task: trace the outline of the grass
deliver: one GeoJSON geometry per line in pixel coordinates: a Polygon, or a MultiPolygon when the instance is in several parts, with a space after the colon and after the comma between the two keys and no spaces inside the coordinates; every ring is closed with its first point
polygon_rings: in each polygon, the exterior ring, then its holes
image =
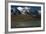
{"type": "Polygon", "coordinates": [[[26,27],[40,27],[41,25],[41,19],[39,18],[35,18],[31,16],[20,15],[18,16],[12,15],[11,18],[11,27],[14,28],[18,28],[23,27],[21,28],[26,27]]]}

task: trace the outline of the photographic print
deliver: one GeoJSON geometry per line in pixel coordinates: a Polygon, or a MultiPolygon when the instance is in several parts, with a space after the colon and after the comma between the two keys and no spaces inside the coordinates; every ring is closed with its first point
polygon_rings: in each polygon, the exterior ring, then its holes
{"type": "Polygon", "coordinates": [[[11,5],[11,28],[17,28],[30,27],[40,27],[41,25],[41,7],[37,6],[21,6],[11,5]]]}
{"type": "Polygon", "coordinates": [[[43,5],[41,4],[36,4],[24,3],[8,3],[8,30],[11,31],[26,31],[31,30],[29,31],[36,30],[42,30],[43,28],[43,5]]]}

